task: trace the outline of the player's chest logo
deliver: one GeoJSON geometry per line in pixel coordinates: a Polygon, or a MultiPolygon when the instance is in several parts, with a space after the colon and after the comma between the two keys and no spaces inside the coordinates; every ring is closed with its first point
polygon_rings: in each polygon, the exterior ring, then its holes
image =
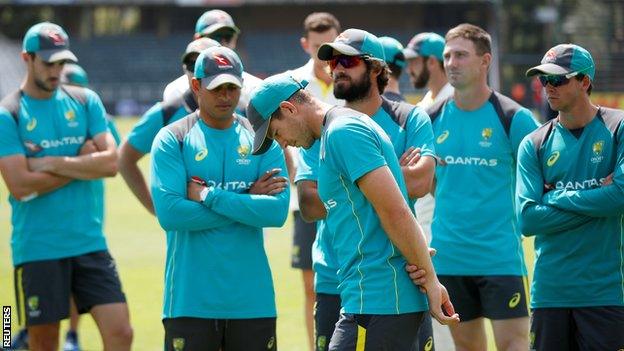
{"type": "Polygon", "coordinates": [[[592,156],[590,159],[591,163],[596,164],[602,162],[604,158],[603,154],[604,146],[604,140],[601,140],[594,142],[592,146],[592,156]]]}
{"type": "Polygon", "coordinates": [[[249,145],[246,145],[240,144],[237,149],[238,157],[235,162],[239,165],[248,166],[251,162],[250,158],[249,160],[250,149],[249,145]]]}
{"type": "Polygon", "coordinates": [[[74,128],[78,126],[79,124],[77,120],[76,119],[76,114],[74,110],[69,110],[64,113],[65,120],[67,121],[67,126],[71,128],[74,128]]]}
{"type": "Polygon", "coordinates": [[[492,144],[493,143],[489,140],[492,138],[493,132],[492,128],[486,127],[488,128],[484,128],[481,132],[481,140],[479,141],[479,145],[484,148],[489,148],[492,144]]]}

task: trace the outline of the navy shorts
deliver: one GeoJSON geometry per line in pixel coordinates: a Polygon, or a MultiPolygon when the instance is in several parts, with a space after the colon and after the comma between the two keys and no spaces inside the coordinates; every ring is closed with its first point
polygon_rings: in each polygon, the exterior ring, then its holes
{"type": "Polygon", "coordinates": [[[293,211],[294,224],[293,243],[291,259],[291,267],[306,270],[312,270],[312,248],[316,235],[317,226],[315,222],[311,223],[305,222],[302,218],[299,211],[293,211]]]}
{"type": "Polygon", "coordinates": [[[53,323],[69,317],[70,303],[70,297],[73,297],[79,313],[89,312],[91,308],[97,305],[126,302],[114,261],[108,251],[95,252],[67,258],[28,262],[15,267],[14,276],[19,320],[20,324],[28,326],[53,323]]]}

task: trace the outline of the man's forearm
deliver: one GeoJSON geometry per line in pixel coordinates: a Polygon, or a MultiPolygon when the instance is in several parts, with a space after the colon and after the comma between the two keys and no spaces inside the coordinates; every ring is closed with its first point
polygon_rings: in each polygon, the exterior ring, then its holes
{"type": "Polygon", "coordinates": [[[115,176],[117,172],[117,156],[115,150],[108,150],[90,154],[72,157],[65,156],[63,157],[47,157],[45,161],[49,162],[44,170],[57,175],[71,178],[84,180],[115,176]]]}
{"type": "Polygon", "coordinates": [[[425,156],[420,159],[416,165],[411,168],[408,166],[402,167],[402,171],[410,199],[414,199],[422,197],[429,193],[432,189],[433,179],[434,177],[435,161],[432,157],[425,156]]]}
{"type": "Polygon", "coordinates": [[[119,166],[119,171],[133,194],[150,213],[154,214],[153,202],[146,182],[141,170],[135,162],[123,162],[123,159],[120,159],[119,166]]]}

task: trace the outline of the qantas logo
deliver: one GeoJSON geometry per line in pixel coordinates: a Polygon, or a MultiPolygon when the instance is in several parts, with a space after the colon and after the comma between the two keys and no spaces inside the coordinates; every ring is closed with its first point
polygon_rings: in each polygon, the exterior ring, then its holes
{"type": "Polygon", "coordinates": [[[62,35],[58,32],[54,30],[48,30],[47,35],[52,41],[55,46],[62,46],[66,44],[66,42],[62,35]]]}
{"type": "Polygon", "coordinates": [[[491,167],[495,167],[498,163],[498,159],[487,159],[476,157],[455,157],[450,155],[443,158],[438,158],[438,162],[440,166],[455,165],[480,166],[491,167]]]}
{"type": "Polygon", "coordinates": [[[605,178],[596,179],[598,178],[594,178],[585,180],[577,181],[566,181],[568,182],[560,181],[556,182],[555,186],[557,190],[577,190],[592,189],[600,187],[604,182],[605,178]]]}
{"type": "Polygon", "coordinates": [[[215,54],[213,57],[219,68],[224,69],[228,69],[233,67],[231,63],[230,63],[228,59],[222,56],[219,56],[215,54]]]}

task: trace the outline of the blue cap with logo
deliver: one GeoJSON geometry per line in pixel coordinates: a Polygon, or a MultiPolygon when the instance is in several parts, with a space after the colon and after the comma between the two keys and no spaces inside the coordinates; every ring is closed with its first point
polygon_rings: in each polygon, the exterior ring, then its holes
{"type": "Polygon", "coordinates": [[[350,56],[369,56],[373,58],[385,61],[384,49],[379,39],[375,35],[363,30],[350,28],[344,31],[331,43],[325,43],[319,47],[317,54],[319,59],[324,60],[331,60],[334,55],[335,57],[334,50],[340,54],[350,56]]]}
{"type": "Polygon", "coordinates": [[[587,75],[593,82],[595,73],[595,66],[594,61],[591,55],[586,49],[574,44],[559,44],[547,51],[542,60],[540,65],[530,68],[526,73],[527,76],[540,75],[567,75],[573,73],[581,73],[587,75]]]}
{"type": "Polygon", "coordinates": [[[246,116],[251,123],[255,132],[253,151],[252,154],[257,155],[266,152],[272,143],[271,139],[267,138],[267,134],[272,114],[279,108],[280,103],[287,100],[298,91],[305,88],[309,82],[302,80],[298,80],[287,73],[283,73],[266,78],[261,84],[256,87],[252,93],[251,98],[246,110],[246,116]]]}
{"type": "Polygon", "coordinates": [[[43,22],[33,25],[26,33],[23,40],[23,51],[37,54],[44,62],[68,61],[77,62],[78,60],[74,54],[69,49],[69,38],[66,32],[58,25],[48,22],[43,22]]]}
{"type": "Polygon", "coordinates": [[[231,16],[226,12],[221,10],[211,10],[206,12],[197,20],[195,28],[195,34],[201,36],[206,36],[211,34],[222,28],[231,28],[234,32],[238,33],[241,31],[235,25],[233,20],[231,16]]]}
{"type": "Polygon", "coordinates": [[[88,76],[85,70],[80,66],[76,64],[72,63],[67,63],[63,68],[60,79],[63,84],[76,85],[76,86],[87,87],[89,83],[88,76]]]}
{"type": "Polygon", "coordinates": [[[201,52],[196,61],[194,74],[195,78],[200,79],[202,83],[208,90],[214,89],[223,84],[230,83],[242,88],[243,82],[242,74],[243,72],[243,65],[238,55],[232,50],[226,47],[220,46],[213,46],[201,52]]]}
{"type": "Polygon", "coordinates": [[[386,37],[380,37],[379,39],[382,44],[384,52],[385,58],[386,63],[395,65],[401,68],[405,66],[405,57],[403,53],[403,47],[401,43],[397,40],[391,37],[384,36],[386,37]]]}
{"type": "Polygon", "coordinates": [[[403,51],[406,59],[412,59],[418,57],[427,57],[432,56],[436,58],[440,61],[443,61],[443,54],[445,43],[445,39],[441,36],[435,33],[429,32],[419,33],[412,38],[403,51]]]}

